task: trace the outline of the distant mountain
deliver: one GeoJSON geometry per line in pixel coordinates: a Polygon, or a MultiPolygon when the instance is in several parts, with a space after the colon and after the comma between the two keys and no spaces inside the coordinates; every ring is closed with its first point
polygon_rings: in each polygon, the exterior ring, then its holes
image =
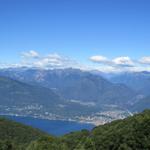
{"type": "Polygon", "coordinates": [[[150,109],[150,96],[146,97],[142,99],[136,103],[132,106],[131,106],[130,110],[134,112],[141,112],[146,109],[150,109]]]}
{"type": "Polygon", "coordinates": [[[53,105],[53,107],[57,104],[62,102],[62,99],[51,90],[46,88],[35,86],[29,85],[25,83],[20,82],[13,79],[7,78],[9,77],[4,77],[0,76],[0,105],[7,106],[23,106],[35,104],[44,105],[44,106],[49,107],[53,105]]]}
{"type": "Polygon", "coordinates": [[[0,70],[0,74],[4,76],[7,76],[21,81],[30,84],[41,86],[48,88],[52,90],[56,93],[64,98],[64,99],[81,101],[86,102],[93,102],[99,104],[110,104],[123,105],[121,106],[128,104],[132,101],[135,101],[136,97],[136,93],[132,90],[126,86],[121,84],[114,84],[105,79],[99,75],[94,74],[89,72],[83,71],[76,69],[63,69],[47,70],[35,69],[21,68],[19,69],[4,69],[0,70]]]}
{"type": "Polygon", "coordinates": [[[84,103],[80,103],[77,101],[68,101],[58,95],[50,89],[43,87],[42,87],[35,85],[30,85],[26,83],[5,77],[0,76],[0,114],[13,114],[38,117],[42,118],[59,119],[69,119],[70,116],[82,115],[86,114],[87,115],[92,113],[90,112],[94,112],[101,109],[100,107],[96,107],[90,106],[92,104],[84,103]]]}
{"type": "Polygon", "coordinates": [[[149,95],[150,93],[149,91],[150,87],[150,72],[143,71],[145,72],[134,72],[128,73],[130,72],[123,73],[116,75],[114,75],[114,76],[110,78],[110,81],[114,83],[121,83],[126,85],[139,93],[146,95],[149,95]]]}

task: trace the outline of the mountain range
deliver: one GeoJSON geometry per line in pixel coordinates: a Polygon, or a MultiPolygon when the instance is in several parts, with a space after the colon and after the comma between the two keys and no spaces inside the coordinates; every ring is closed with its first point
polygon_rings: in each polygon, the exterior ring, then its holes
{"type": "Polygon", "coordinates": [[[150,72],[142,71],[144,72],[127,72],[115,75],[114,74],[111,78],[110,76],[110,81],[114,83],[120,83],[124,84],[137,92],[142,94],[145,95],[149,96],[150,94],[149,90],[150,88],[150,72]]]}
{"type": "Polygon", "coordinates": [[[71,115],[83,114],[86,112],[87,114],[92,113],[90,112],[97,108],[96,107],[92,108],[92,109],[87,106],[83,104],[68,101],[61,97],[51,90],[51,89],[39,86],[32,85],[18,81],[14,79],[7,77],[0,76],[0,113],[3,114],[15,114],[39,117],[46,116],[50,116],[53,118],[55,115],[55,119],[60,117],[61,116],[65,117],[65,116],[69,117],[71,115]]]}
{"type": "MultiPolygon", "coordinates": [[[[66,69],[54,69],[48,70],[36,68],[8,68],[6,69],[0,69],[0,106],[1,108],[0,113],[12,114],[21,115],[25,114],[31,116],[49,119],[62,119],[69,120],[67,119],[80,120],[86,120],[86,118],[90,117],[89,120],[90,120],[96,117],[99,118],[103,117],[105,113],[105,118],[114,118],[114,117],[110,117],[111,111],[120,114],[126,112],[124,117],[126,117],[129,111],[134,112],[139,112],[149,107],[149,98],[148,94],[150,73],[146,72],[133,73],[111,74],[99,73],[95,71],[85,71],[77,69],[70,68],[66,69]]],[[[115,115],[115,119],[119,118],[115,113],[115,115]]]]}
{"type": "Polygon", "coordinates": [[[0,80],[0,104],[2,105],[6,105],[8,106],[17,105],[15,106],[19,105],[19,106],[23,105],[36,104],[37,102],[41,105],[44,105],[50,107],[53,103],[53,107],[56,103],[59,103],[63,100],[51,90],[43,87],[30,85],[25,83],[23,83],[19,81],[11,79],[7,77],[2,77],[1,75],[0,80]]]}
{"type": "Polygon", "coordinates": [[[6,76],[19,81],[24,82],[28,84],[36,85],[48,88],[52,90],[57,94],[66,99],[71,100],[77,100],[85,102],[95,102],[101,104],[113,104],[122,105],[126,104],[131,100],[135,98],[136,94],[134,91],[125,85],[118,83],[120,84],[115,84],[110,82],[106,79],[101,76],[90,73],[91,72],[82,71],[78,69],[62,69],[48,70],[32,69],[28,69],[22,68],[24,69],[10,69],[2,70],[0,71],[0,75],[6,76]]]}

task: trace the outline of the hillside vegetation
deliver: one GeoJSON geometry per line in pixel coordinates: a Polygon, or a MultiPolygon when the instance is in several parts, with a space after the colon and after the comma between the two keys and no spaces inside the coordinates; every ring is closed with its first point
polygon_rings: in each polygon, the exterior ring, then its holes
{"type": "Polygon", "coordinates": [[[36,129],[16,123],[15,122],[3,119],[0,119],[0,150],[150,150],[150,110],[145,110],[144,112],[125,119],[112,122],[95,128],[91,131],[84,130],[70,133],[61,137],[55,137],[49,136],[41,132],[36,129]]]}
{"type": "Polygon", "coordinates": [[[25,148],[30,142],[39,138],[39,137],[47,135],[47,134],[43,132],[28,126],[23,125],[19,123],[17,123],[13,121],[2,118],[0,118],[0,150],[18,150],[25,149],[25,148]]]}

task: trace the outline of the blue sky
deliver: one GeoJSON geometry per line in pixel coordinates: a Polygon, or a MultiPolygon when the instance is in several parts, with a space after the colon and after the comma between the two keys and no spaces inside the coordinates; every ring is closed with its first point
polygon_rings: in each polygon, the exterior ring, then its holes
{"type": "Polygon", "coordinates": [[[109,65],[108,60],[105,64],[103,60],[94,61],[90,61],[92,56],[103,56],[112,61],[116,58],[121,57],[128,57],[133,60],[139,61],[142,57],[146,58],[147,65],[150,61],[148,61],[150,54],[150,1],[148,0],[0,0],[0,62],[17,63],[22,59],[19,55],[23,52],[29,52],[32,50],[44,56],[56,53],[85,64],[88,65],[109,65]]]}

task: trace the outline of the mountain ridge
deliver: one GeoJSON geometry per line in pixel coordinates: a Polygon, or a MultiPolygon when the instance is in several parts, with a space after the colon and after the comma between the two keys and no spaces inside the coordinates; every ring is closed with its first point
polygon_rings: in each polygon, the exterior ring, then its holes
{"type": "Polygon", "coordinates": [[[65,69],[45,70],[30,69],[16,70],[18,71],[11,69],[12,70],[2,69],[4,70],[0,70],[0,75],[11,77],[11,78],[16,79],[22,82],[25,82],[29,84],[33,84],[39,86],[39,85],[48,88],[52,89],[58,94],[59,94],[66,99],[71,99],[83,101],[93,101],[97,102],[102,103],[106,101],[110,103],[111,103],[111,101],[116,101],[116,103],[126,103],[127,99],[127,95],[128,96],[128,100],[133,99],[134,96],[135,98],[136,93],[132,90],[126,86],[121,84],[113,84],[109,81],[101,76],[92,74],[92,73],[86,71],[82,71],[78,69],[65,69]],[[119,99],[119,95],[122,95],[120,98],[119,99]],[[119,90],[119,94],[118,93],[119,90]]]}

